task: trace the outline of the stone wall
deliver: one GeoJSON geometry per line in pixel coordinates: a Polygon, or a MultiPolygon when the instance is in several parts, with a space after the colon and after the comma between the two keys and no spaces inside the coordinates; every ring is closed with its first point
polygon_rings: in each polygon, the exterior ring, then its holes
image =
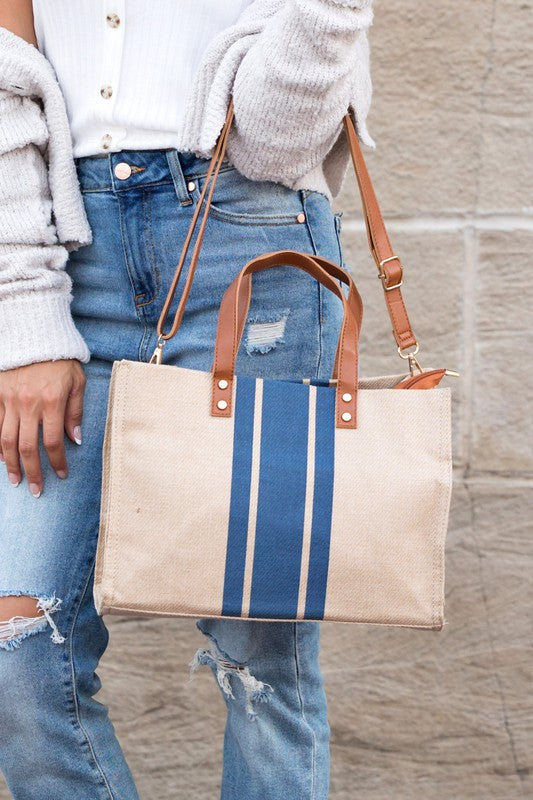
{"type": "MultiPolygon", "coordinates": [[[[533,44],[533,0],[376,0],[376,20],[371,35],[375,97],[369,125],[379,147],[367,157],[395,247],[406,265],[405,296],[421,344],[420,359],[424,366],[450,366],[462,373],[454,385],[455,488],[447,550],[446,620],[442,633],[323,624],[323,668],[328,689],[332,735],[332,800],[515,800],[533,796],[532,608],[533,578],[531,404],[533,381],[531,363],[533,287],[530,264],[533,251],[533,44]]],[[[189,683],[187,663],[203,640],[191,621],[116,620],[111,622],[111,643],[99,672],[103,680],[102,701],[108,703],[143,798],[213,800],[218,797],[224,706],[210,673],[204,669],[189,683]]],[[[362,368],[364,375],[396,370],[398,361],[373,263],[368,255],[353,177],[350,173],[337,207],[344,211],[342,238],[346,262],[354,273],[365,302],[362,368]]]]}

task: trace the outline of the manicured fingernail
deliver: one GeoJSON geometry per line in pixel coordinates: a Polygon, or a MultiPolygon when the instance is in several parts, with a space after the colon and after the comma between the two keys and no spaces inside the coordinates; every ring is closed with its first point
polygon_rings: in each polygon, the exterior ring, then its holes
{"type": "Polygon", "coordinates": [[[82,441],[81,427],[79,426],[75,426],[73,431],[75,440],[78,445],[81,445],[82,441]]]}
{"type": "Polygon", "coordinates": [[[10,482],[13,486],[17,486],[20,482],[19,478],[18,477],[15,473],[8,473],[9,480],[10,482]]]}
{"type": "Polygon", "coordinates": [[[67,472],[64,470],[58,470],[56,474],[57,474],[59,478],[64,479],[66,479],[67,475],[67,472]]]}
{"type": "Polygon", "coordinates": [[[33,496],[37,498],[40,496],[41,492],[38,485],[34,483],[30,483],[29,486],[30,491],[33,496]]]}

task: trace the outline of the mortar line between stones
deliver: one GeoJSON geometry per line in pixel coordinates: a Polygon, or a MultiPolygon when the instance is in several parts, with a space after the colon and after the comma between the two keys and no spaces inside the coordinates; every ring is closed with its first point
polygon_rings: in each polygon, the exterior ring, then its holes
{"type": "Polygon", "coordinates": [[[525,489],[529,490],[533,489],[533,476],[529,475],[508,475],[497,473],[471,472],[468,477],[465,477],[462,466],[459,465],[453,469],[453,478],[454,484],[468,483],[469,486],[476,487],[489,487],[495,490],[498,486],[504,492],[515,490],[525,489]]]}
{"type": "Polygon", "coordinates": [[[474,430],[473,422],[475,409],[475,342],[477,307],[477,287],[479,271],[479,243],[477,232],[470,227],[464,230],[464,268],[462,305],[463,327],[463,361],[462,374],[460,378],[461,394],[461,440],[464,459],[464,473],[465,479],[469,477],[472,461],[472,441],[474,430]]]}
{"type": "MultiPolygon", "coordinates": [[[[533,213],[517,214],[457,215],[423,215],[388,217],[386,221],[387,227],[390,231],[413,233],[453,232],[459,232],[469,229],[482,231],[509,232],[518,231],[533,232],[533,213]]],[[[343,221],[343,232],[365,232],[365,226],[362,219],[343,221]]]]}

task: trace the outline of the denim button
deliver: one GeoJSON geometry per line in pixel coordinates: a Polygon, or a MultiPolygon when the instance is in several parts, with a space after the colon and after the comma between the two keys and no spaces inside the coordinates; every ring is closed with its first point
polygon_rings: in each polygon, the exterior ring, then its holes
{"type": "Polygon", "coordinates": [[[119,179],[122,180],[129,178],[132,172],[131,166],[125,162],[120,162],[115,166],[114,171],[115,176],[119,179]]]}

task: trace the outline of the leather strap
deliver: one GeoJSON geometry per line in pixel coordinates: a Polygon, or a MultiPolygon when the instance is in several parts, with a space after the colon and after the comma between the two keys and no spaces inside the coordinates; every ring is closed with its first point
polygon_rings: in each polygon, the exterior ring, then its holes
{"type": "MultiPolygon", "coordinates": [[[[377,265],[382,282],[385,299],[392,325],[393,334],[400,352],[418,344],[411,327],[400,288],[402,282],[403,270],[400,260],[393,252],[373,187],[358,140],[352,115],[350,111],[342,118],[362,201],[370,251],[377,265]]],[[[234,114],[233,101],[230,97],[225,122],[216,144],[209,166],[204,186],[192,219],[166,300],[157,324],[159,338],[157,347],[152,360],[160,360],[164,341],[173,337],[179,328],[190,291],[199,256],[212,198],[221,164],[225,155],[227,141],[234,114]],[[167,333],[163,332],[166,320],[210,181],[210,186],[197,238],[194,246],[183,292],[171,328],[167,333]],[[159,359],[155,355],[159,349],[159,359]]]]}
{"type": "Polygon", "coordinates": [[[358,369],[358,340],[362,311],[362,303],[352,278],[345,270],[325,260],[329,267],[334,266],[335,277],[321,266],[316,257],[296,251],[287,250],[267,253],[249,261],[226,289],[220,306],[212,374],[212,389],[211,414],[215,416],[231,416],[235,363],[251,298],[251,276],[253,272],[288,265],[302,269],[338,296],[343,304],[344,315],[339,337],[338,354],[338,370],[336,392],[336,426],[340,428],[356,428],[358,369]],[[349,295],[346,299],[338,280],[349,286],[349,295]]]}
{"type": "Polygon", "coordinates": [[[400,288],[403,280],[403,269],[400,259],[393,252],[380,209],[357,136],[352,116],[349,112],[343,119],[353,164],[359,188],[365,219],[369,248],[378,268],[378,273],[382,281],[385,299],[392,325],[393,334],[400,351],[418,344],[412,331],[400,288]]]}
{"type": "Polygon", "coordinates": [[[205,180],[182,250],[178,264],[161,313],[157,325],[157,330],[159,337],[158,348],[162,348],[163,340],[167,340],[173,337],[177,331],[181,323],[191,287],[200,252],[212,198],[219,171],[225,155],[227,139],[233,118],[233,100],[230,99],[225,122],[216,144],[208,169],[205,180]],[[211,178],[212,179],[197,237],[193,250],[185,284],[174,318],[171,328],[166,334],[163,331],[166,320],[179,280],[211,178]]]}

